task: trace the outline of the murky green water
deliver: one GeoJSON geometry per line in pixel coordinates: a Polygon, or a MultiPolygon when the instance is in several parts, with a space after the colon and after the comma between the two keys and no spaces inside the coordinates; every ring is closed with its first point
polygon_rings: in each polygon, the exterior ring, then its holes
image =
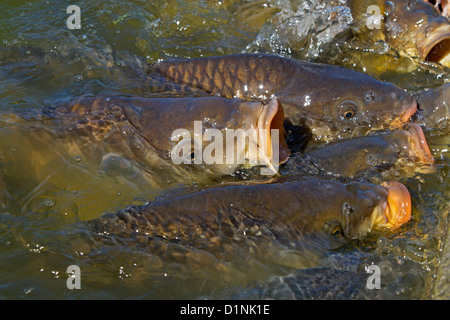
{"type": "Polygon", "coordinates": [[[436,173],[405,176],[399,172],[397,179],[407,185],[413,198],[413,220],[395,233],[378,233],[355,243],[321,240],[279,248],[268,248],[264,259],[254,260],[246,258],[245,252],[238,252],[234,264],[223,262],[208,254],[170,244],[161,249],[169,259],[147,251],[118,244],[90,256],[73,249],[83,231],[77,223],[132,204],[142,204],[162,193],[219,182],[180,176],[153,171],[132,160],[113,158],[99,166],[90,162],[74,143],[52,138],[56,124],[41,116],[41,111],[60,100],[83,95],[111,95],[117,93],[158,96],[143,79],[144,63],[172,57],[196,57],[246,52],[267,51],[310,60],[338,64],[365,71],[414,92],[450,81],[448,69],[430,64],[412,62],[403,58],[366,50],[344,40],[346,10],[340,23],[334,24],[336,39],[309,37],[299,42],[302,27],[312,34],[326,29],[327,22],[317,20],[325,6],[312,1],[124,1],[76,1],[81,10],[81,30],[69,30],[66,26],[68,1],[0,1],[0,171],[2,177],[0,225],[0,298],[56,299],[61,298],[148,298],[219,298],[304,297],[291,286],[274,286],[274,276],[287,283],[325,273],[331,275],[338,269],[356,284],[354,292],[331,297],[416,299],[429,298],[439,259],[442,238],[441,223],[449,202],[449,157],[450,143],[448,131],[425,128],[428,143],[436,159],[436,173]],[[366,266],[374,263],[381,266],[384,281],[382,290],[365,290],[366,266]],[[82,290],[69,290],[66,286],[68,265],[79,265],[82,273],[82,290]],[[276,15],[280,21],[283,16],[296,17],[299,30],[288,29],[289,24],[263,24],[276,15]],[[394,66],[397,71],[379,72],[373,66],[381,59],[394,66]],[[192,262],[185,264],[186,255],[192,262]]]}

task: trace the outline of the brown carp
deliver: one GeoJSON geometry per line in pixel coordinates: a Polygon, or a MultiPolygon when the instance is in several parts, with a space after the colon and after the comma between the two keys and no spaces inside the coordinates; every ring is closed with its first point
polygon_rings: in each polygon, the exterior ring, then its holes
{"type": "Polygon", "coordinates": [[[393,48],[399,52],[411,57],[417,57],[423,60],[442,64],[450,68],[450,23],[448,19],[440,14],[431,4],[422,0],[393,0],[387,1],[383,0],[367,1],[350,0],[349,3],[355,22],[355,29],[360,37],[369,41],[377,41],[381,40],[386,42],[393,48]],[[378,26],[374,26],[370,19],[374,18],[374,10],[370,15],[368,11],[369,6],[377,6],[379,13],[381,22],[378,26]]]}
{"type": "Polygon", "coordinates": [[[416,95],[419,104],[420,114],[419,121],[422,121],[425,125],[433,128],[438,127],[443,127],[448,126],[450,119],[450,82],[444,85],[433,89],[431,89],[421,92],[416,95]]]}
{"type": "Polygon", "coordinates": [[[299,241],[310,235],[328,234],[332,236],[341,235],[348,239],[361,237],[375,229],[396,229],[411,219],[411,197],[406,187],[398,182],[387,182],[382,185],[356,182],[346,183],[305,177],[300,180],[290,181],[281,181],[265,184],[245,184],[213,187],[174,198],[163,198],[142,206],[130,207],[115,213],[107,213],[96,219],[87,222],[88,227],[106,241],[113,237],[151,248],[152,239],[162,239],[185,246],[209,251],[215,255],[226,256],[228,252],[223,251],[244,244],[248,241],[263,243],[273,241],[299,241]]]}
{"type": "Polygon", "coordinates": [[[282,105],[275,98],[266,104],[259,102],[249,102],[212,97],[202,98],[149,98],[127,97],[111,97],[107,98],[83,98],[58,106],[51,111],[50,115],[63,121],[64,134],[71,133],[80,146],[79,136],[87,138],[86,148],[92,148],[96,154],[106,154],[94,146],[100,143],[110,152],[131,153],[144,163],[151,164],[155,158],[171,161],[174,165],[183,164],[196,164],[217,173],[231,173],[238,168],[243,166],[266,165],[276,173],[275,165],[285,162],[290,154],[284,139],[283,122],[284,118],[282,105]]]}
{"type": "Polygon", "coordinates": [[[247,100],[278,98],[284,107],[286,117],[291,119],[294,125],[305,124],[310,127],[316,140],[325,140],[339,136],[351,136],[360,135],[370,130],[386,127],[394,128],[407,121],[417,111],[416,100],[403,90],[392,84],[380,81],[362,73],[341,67],[336,66],[304,62],[272,55],[254,54],[238,54],[225,56],[164,61],[154,64],[151,70],[164,76],[171,81],[182,84],[186,84],[214,95],[229,98],[239,98],[247,100]]]}
{"type": "MultiPolygon", "coordinates": [[[[406,171],[416,170],[426,172],[431,171],[434,160],[425,138],[422,128],[418,124],[412,123],[407,130],[403,130],[386,132],[350,139],[336,143],[329,144],[323,147],[306,148],[305,154],[316,167],[330,174],[340,176],[353,177],[365,171],[370,170],[382,171],[384,169],[396,168],[406,171]]],[[[286,164],[286,167],[290,165],[291,161],[286,164]]],[[[292,162],[296,162],[293,157],[292,162]]]]}

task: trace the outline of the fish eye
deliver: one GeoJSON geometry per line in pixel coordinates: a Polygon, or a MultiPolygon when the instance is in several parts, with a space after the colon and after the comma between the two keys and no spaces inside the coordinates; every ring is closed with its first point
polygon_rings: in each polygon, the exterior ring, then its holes
{"type": "Polygon", "coordinates": [[[196,156],[194,152],[190,152],[192,153],[188,153],[190,154],[188,155],[191,160],[195,160],[196,156]]]}
{"type": "Polygon", "coordinates": [[[369,103],[375,100],[376,96],[374,92],[372,91],[370,91],[365,94],[365,99],[366,103],[369,103]]]}
{"type": "Polygon", "coordinates": [[[344,113],[345,118],[349,119],[353,118],[353,117],[355,113],[352,111],[349,110],[344,113]]]}
{"type": "Polygon", "coordinates": [[[334,236],[342,235],[342,229],[340,225],[336,225],[338,226],[334,226],[331,231],[331,235],[334,236]]]}
{"type": "Polygon", "coordinates": [[[344,100],[346,101],[341,102],[338,108],[339,117],[343,120],[350,119],[354,117],[355,117],[358,107],[354,102],[349,100],[344,100]]]}
{"type": "Polygon", "coordinates": [[[336,236],[343,235],[343,231],[340,222],[334,219],[331,220],[327,222],[326,222],[323,228],[324,232],[332,236],[336,236]]]}

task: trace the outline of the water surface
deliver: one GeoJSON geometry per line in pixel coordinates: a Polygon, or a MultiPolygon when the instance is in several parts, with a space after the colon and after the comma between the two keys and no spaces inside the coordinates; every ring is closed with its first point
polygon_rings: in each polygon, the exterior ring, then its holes
{"type": "MultiPolygon", "coordinates": [[[[221,181],[175,177],[169,172],[154,171],[131,159],[111,158],[100,167],[83,156],[75,146],[51,137],[58,124],[42,116],[45,109],[60,101],[83,95],[132,94],[142,96],[160,96],[161,92],[151,91],[144,75],[146,63],[173,57],[197,57],[246,52],[269,52],[314,61],[337,64],[363,71],[374,70],[372,65],[382,61],[394,67],[390,72],[368,72],[373,75],[392,82],[414,93],[449,81],[449,70],[441,66],[408,60],[382,48],[374,51],[347,41],[345,37],[351,17],[345,5],[330,9],[321,1],[140,1],[136,0],[78,1],[81,12],[81,30],[70,30],[66,27],[67,1],[1,1],[0,6],[0,171],[2,178],[0,224],[0,297],[10,299],[20,298],[41,299],[77,298],[104,299],[139,298],[152,299],[189,298],[306,298],[315,296],[307,289],[302,289],[302,284],[322,277],[329,278],[330,286],[318,285],[327,295],[316,293],[316,297],[420,299],[430,297],[442,247],[443,235],[441,228],[449,202],[449,157],[450,143],[448,130],[425,128],[428,143],[436,159],[436,173],[406,175],[400,172],[395,177],[409,187],[413,200],[413,220],[395,232],[375,233],[364,239],[350,243],[342,240],[314,239],[307,243],[282,244],[278,247],[252,248],[266,252],[262,259],[248,259],[244,251],[236,251],[231,264],[203,251],[162,242],[156,251],[116,244],[90,255],[75,249],[86,232],[80,221],[96,218],[105,212],[145,203],[162,194],[194,189],[221,181]],[[381,290],[365,290],[366,266],[377,263],[382,269],[383,285],[381,290]],[[66,286],[68,265],[79,265],[82,273],[82,290],[69,290],[66,286]],[[322,19],[332,11],[339,13],[337,20],[322,19]],[[338,290],[340,284],[351,283],[351,289],[338,290]]],[[[252,174],[244,173],[223,180],[252,179],[252,174]]]]}

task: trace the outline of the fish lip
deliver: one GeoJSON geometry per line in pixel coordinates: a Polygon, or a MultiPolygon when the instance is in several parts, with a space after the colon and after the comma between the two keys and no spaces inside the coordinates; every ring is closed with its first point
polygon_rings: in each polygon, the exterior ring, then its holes
{"type": "Polygon", "coordinates": [[[409,120],[418,110],[418,104],[416,99],[412,97],[412,102],[409,104],[407,106],[403,112],[403,113],[398,116],[394,121],[393,120],[389,126],[389,129],[394,130],[392,129],[397,129],[402,126],[409,121],[409,120]]]}
{"type": "Polygon", "coordinates": [[[410,125],[409,134],[410,132],[409,140],[411,147],[411,156],[414,156],[418,157],[420,162],[424,164],[430,165],[434,163],[434,159],[427,143],[425,137],[424,133],[420,125],[416,123],[411,123],[410,125]]]}
{"type": "MultiPolygon", "coordinates": [[[[432,35],[427,37],[423,44],[419,46],[418,50],[420,58],[423,60],[426,60],[439,63],[441,61],[432,61],[435,59],[429,59],[429,55],[432,51],[432,49],[436,47],[438,44],[443,43],[446,41],[450,41],[450,25],[444,25],[446,26],[440,28],[436,28],[432,31],[432,35]],[[439,33],[443,28],[444,30],[443,32],[439,34],[439,33]],[[434,33],[437,36],[433,36],[434,33]]],[[[450,50],[449,52],[446,54],[450,54],[450,50]]]]}
{"type": "Polygon", "coordinates": [[[287,161],[290,155],[290,151],[284,137],[284,110],[279,100],[275,98],[265,105],[257,122],[259,151],[260,159],[264,161],[265,163],[272,171],[277,172],[276,166],[287,161]],[[278,144],[278,152],[272,150],[272,131],[274,129],[278,130],[279,143],[278,144]],[[278,159],[274,159],[274,156],[278,156],[278,159]]]}
{"type": "Polygon", "coordinates": [[[378,207],[378,216],[374,218],[374,227],[381,227],[389,229],[394,229],[398,228],[402,225],[411,220],[412,205],[411,200],[411,196],[407,188],[402,183],[395,181],[388,181],[380,184],[387,189],[387,198],[378,207]]]}

